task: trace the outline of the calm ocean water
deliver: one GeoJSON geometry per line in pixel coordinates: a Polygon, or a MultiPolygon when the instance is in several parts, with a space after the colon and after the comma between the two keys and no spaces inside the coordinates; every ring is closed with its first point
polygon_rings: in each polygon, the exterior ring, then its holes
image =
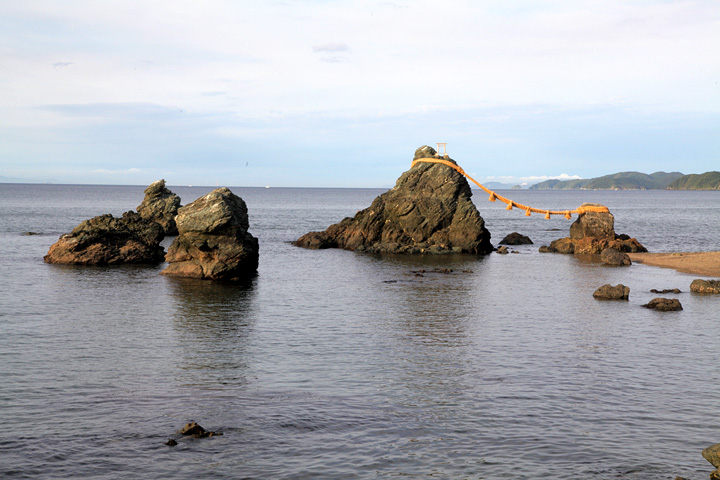
{"type": "MultiPolygon", "coordinates": [[[[706,478],[712,467],[700,455],[702,448],[720,442],[720,297],[687,294],[694,276],[642,265],[613,269],[583,258],[537,253],[538,246],[567,235],[570,221],[508,211],[479,192],[473,197],[496,243],[513,230],[530,236],[536,245],[516,247],[517,255],[464,256],[377,256],[337,250],[309,251],[288,244],[310,230],[322,229],[368,206],[381,189],[281,189],[231,188],[249,204],[251,232],[261,240],[260,274],[248,285],[232,286],[158,276],[163,266],[98,268],[46,265],[41,260],[51,244],[83,220],[104,213],[120,214],[140,204],[144,187],[1,184],[0,189],[0,451],[0,478],[137,478],[368,479],[396,477],[458,479],[641,479],[706,478]],[[650,288],[681,288],[682,312],[658,313],[640,307],[654,296],[650,288]],[[629,285],[630,302],[595,302],[591,292],[604,283],[629,285]],[[180,438],[174,433],[191,419],[224,435],[205,439],[180,438]],[[412,272],[449,266],[452,274],[412,272]],[[164,445],[169,438],[179,439],[175,448],[164,445]]],[[[637,237],[651,251],[720,250],[720,192],[504,191],[505,196],[541,208],[573,209],[585,201],[606,204],[616,216],[616,231],[637,237]]],[[[187,204],[213,188],[171,187],[187,204]]]]}

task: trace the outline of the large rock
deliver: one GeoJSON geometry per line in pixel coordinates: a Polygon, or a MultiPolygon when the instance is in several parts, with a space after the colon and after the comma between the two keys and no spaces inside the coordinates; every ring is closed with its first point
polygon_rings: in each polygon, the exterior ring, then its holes
{"type": "Polygon", "coordinates": [[[628,300],[630,291],[629,287],[622,284],[619,284],[615,286],[609,285],[611,284],[607,284],[600,287],[593,293],[593,297],[597,299],[606,300],[628,300]]]}
{"type": "Polygon", "coordinates": [[[44,259],[45,263],[91,265],[140,264],[154,264],[162,262],[165,253],[159,242],[165,237],[162,227],[153,221],[142,218],[138,213],[128,211],[120,218],[116,218],[109,214],[98,216],[82,222],[71,233],[62,235],[56,243],[52,245],[44,259]]]}
{"type": "Polygon", "coordinates": [[[711,293],[716,294],[720,293],[720,281],[716,280],[708,280],[696,279],[691,283],[690,288],[691,291],[697,293],[711,293]]]}
{"type": "MultiPolygon", "coordinates": [[[[603,250],[610,249],[625,253],[647,252],[646,248],[640,244],[637,240],[626,235],[617,235],[614,230],[614,216],[609,212],[599,212],[587,211],[579,214],[577,219],[570,227],[570,236],[553,241],[548,247],[541,247],[541,252],[548,252],[568,254],[601,254],[603,250]]],[[[594,203],[583,203],[580,208],[602,206],[594,203]]]]}
{"type": "MultiPolygon", "coordinates": [[[[570,238],[574,240],[582,239],[587,237],[606,238],[615,239],[614,220],[614,216],[609,212],[598,212],[588,211],[578,215],[578,217],[573,223],[570,228],[570,238]]],[[[580,208],[589,207],[602,207],[602,205],[593,203],[583,203],[580,208]]]]}
{"type": "Polygon", "coordinates": [[[181,205],[180,197],[166,188],[164,179],[153,183],[144,191],[145,196],[142,202],[136,209],[140,215],[144,218],[155,221],[161,225],[164,230],[166,235],[171,236],[178,234],[175,218],[181,205]]]}
{"type": "Polygon", "coordinates": [[[162,273],[162,275],[229,281],[237,281],[254,276],[258,266],[258,240],[248,232],[249,224],[246,203],[227,188],[223,187],[215,190],[179,210],[176,218],[179,234],[168,249],[166,260],[170,264],[162,273]]]}
{"type": "MultiPolygon", "coordinates": [[[[471,200],[472,192],[465,177],[447,165],[430,163],[418,163],[399,177],[394,188],[377,197],[369,207],[321,232],[310,232],[293,243],[298,246],[308,248],[338,248],[383,253],[459,253],[486,254],[493,251],[489,233],[480,214],[471,200]]],[[[423,146],[416,150],[414,159],[430,157],[442,158],[454,163],[449,157],[439,157],[431,147],[423,146]]]]}

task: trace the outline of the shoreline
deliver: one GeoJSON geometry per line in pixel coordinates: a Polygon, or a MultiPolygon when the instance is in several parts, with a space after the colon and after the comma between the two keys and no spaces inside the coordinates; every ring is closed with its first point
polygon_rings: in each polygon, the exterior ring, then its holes
{"type": "Polygon", "coordinates": [[[720,251],[713,251],[711,252],[688,252],[666,253],[627,253],[631,261],[647,265],[674,269],[680,272],[715,277],[720,277],[720,251]]]}

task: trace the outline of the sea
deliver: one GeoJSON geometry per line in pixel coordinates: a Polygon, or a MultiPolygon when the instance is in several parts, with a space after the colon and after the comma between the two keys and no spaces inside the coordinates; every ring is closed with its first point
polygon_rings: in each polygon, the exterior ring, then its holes
{"type": "MultiPolygon", "coordinates": [[[[260,265],[255,279],[235,285],[160,276],[164,266],[81,267],[44,264],[43,257],[58,237],[92,216],[134,210],[143,198],[144,186],[0,184],[0,479],[132,478],[217,479],[645,479],[705,479],[713,468],[700,453],[720,440],[720,296],[691,294],[688,285],[699,276],[638,264],[627,267],[607,267],[592,257],[539,253],[537,248],[568,234],[571,221],[511,210],[477,190],[473,197],[496,246],[505,235],[516,231],[530,237],[535,244],[511,247],[510,255],[399,256],[297,248],[290,243],[308,231],[321,230],[367,206],[385,189],[230,188],[248,203],[251,233],[260,239],[260,265]],[[682,312],[656,312],[641,307],[657,295],[649,290],[679,288],[682,312]],[[631,288],[629,301],[597,301],[592,294],[600,285],[621,283],[631,288]],[[183,437],[176,432],[191,420],[220,435],[206,438],[183,437]]],[[[720,191],[511,191],[498,193],[532,207],[565,210],[590,202],[606,205],[614,215],[616,231],[636,238],[652,252],[720,251],[720,191]]],[[[186,205],[215,187],[169,186],[186,205]]]]}

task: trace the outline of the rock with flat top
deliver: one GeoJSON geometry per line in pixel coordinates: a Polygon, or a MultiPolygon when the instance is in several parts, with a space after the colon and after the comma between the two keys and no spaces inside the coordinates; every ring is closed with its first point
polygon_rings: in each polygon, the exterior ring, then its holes
{"type": "Polygon", "coordinates": [[[643,307],[660,311],[676,311],[683,310],[682,306],[678,299],[674,299],[662,298],[658,297],[653,299],[647,304],[642,305],[643,307]]]}
{"type": "Polygon", "coordinates": [[[62,235],[56,243],[52,245],[44,259],[45,263],[60,264],[93,265],[143,264],[156,264],[162,262],[165,253],[160,243],[164,236],[163,228],[154,221],[144,219],[137,212],[127,211],[119,219],[110,214],[101,215],[84,221],[69,233],[62,235]]]}
{"type": "Polygon", "coordinates": [[[179,234],[168,249],[166,260],[169,264],[162,274],[169,276],[184,277],[225,281],[239,281],[255,276],[258,265],[258,240],[248,232],[249,224],[246,202],[223,186],[179,209],[176,219],[179,234]]]}
{"type": "MultiPolygon", "coordinates": [[[[636,239],[624,234],[617,235],[614,230],[614,216],[609,212],[596,212],[587,210],[580,214],[570,227],[570,236],[556,240],[541,251],[569,254],[600,254],[607,249],[611,249],[624,253],[648,252],[646,248],[639,243],[636,239]]],[[[599,204],[584,203],[579,209],[603,206],[599,204]]]]}
{"type": "Polygon", "coordinates": [[[629,287],[622,284],[619,284],[615,286],[609,285],[611,284],[607,284],[600,287],[593,293],[593,297],[597,299],[604,300],[628,300],[630,291],[629,287]]]}
{"type": "MultiPolygon", "coordinates": [[[[472,192],[465,177],[449,166],[442,164],[419,162],[400,176],[394,188],[377,197],[368,208],[360,211],[353,217],[348,217],[322,231],[305,234],[293,243],[297,246],[314,249],[337,248],[377,253],[433,254],[456,253],[486,254],[493,251],[489,233],[480,214],[471,200],[472,192]]],[[[414,158],[437,158],[456,164],[451,158],[438,156],[433,148],[424,146],[416,150],[414,158]]]]}

